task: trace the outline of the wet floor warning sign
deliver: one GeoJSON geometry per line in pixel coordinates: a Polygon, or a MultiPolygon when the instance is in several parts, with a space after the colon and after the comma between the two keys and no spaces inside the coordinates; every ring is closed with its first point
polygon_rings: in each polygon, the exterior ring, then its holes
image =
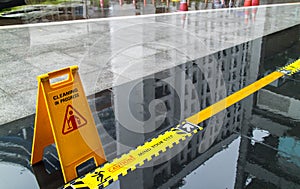
{"type": "Polygon", "coordinates": [[[78,177],[77,170],[86,162],[92,160],[97,167],[107,161],[106,160],[100,139],[84,92],[78,72],[78,66],[74,66],[63,69],[38,76],[38,89],[34,134],[32,149],[31,164],[32,164],[42,161],[44,148],[54,143],[56,146],[65,182],[66,182],[78,177]],[[67,76],[67,79],[56,82],[50,82],[54,79],[61,77],[62,76],[67,76]]]}

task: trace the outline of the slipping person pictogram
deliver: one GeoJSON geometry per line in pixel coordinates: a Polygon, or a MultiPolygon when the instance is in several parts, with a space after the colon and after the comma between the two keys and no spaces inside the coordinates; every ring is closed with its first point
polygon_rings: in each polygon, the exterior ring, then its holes
{"type": "Polygon", "coordinates": [[[98,171],[100,172],[95,172],[95,174],[97,174],[92,177],[97,177],[97,181],[99,182],[99,179],[102,184],[104,175],[102,173],[105,171],[98,171]]]}
{"type": "Polygon", "coordinates": [[[73,111],[71,110],[70,109],[69,114],[70,116],[68,120],[68,130],[73,129],[71,128],[76,129],[79,127],[77,126],[81,124],[80,118],[78,116],[74,115],[73,111]]]}
{"type": "Polygon", "coordinates": [[[70,105],[68,105],[66,109],[66,110],[63,127],[62,132],[63,134],[67,134],[87,124],[87,120],[79,113],[80,112],[76,110],[70,105]]]}
{"type": "Polygon", "coordinates": [[[104,174],[102,174],[106,171],[97,171],[93,173],[96,174],[91,177],[96,177],[97,181],[100,182],[101,185],[102,183],[108,181],[106,180],[112,176],[109,176],[105,178],[104,179],[104,174]]]}

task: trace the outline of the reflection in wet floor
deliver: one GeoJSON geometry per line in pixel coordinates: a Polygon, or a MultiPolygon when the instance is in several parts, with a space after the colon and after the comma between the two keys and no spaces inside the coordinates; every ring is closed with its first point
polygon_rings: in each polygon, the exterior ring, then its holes
{"type": "MultiPolygon", "coordinates": [[[[169,13],[174,12],[181,11],[180,6],[180,0],[105,0],[53,0],[49,1],[43,0],[29,0],[25,1],[21,0],[16,1],[9,0],[0,3],[0,25],[23,24],[59,21],[74,20],[96,18],[101,18],[123,16],[127,16],[151,14],[169,13]]],[[[240,0],[187,0],[188,11],[211,9],[225,8],[240,7],[244,7],[244,2],[240,0]]],[[[267,4],[271,4],[272,2],[265,0],[260,0],[260,5],[267,4]]],[[[297,2],[297,0],[289,0],[289,2],[297,2]]],[[[286,3],[286,1],[282,1],[281,3],[286,3]]]]}
{"type": "MultiPolygon", "coordinates": [[[[115,184],[115,188],[132,188],[136,186],[140,188],[197,188],[202,182],[204,188],[287,188],[299,188],[300,183],[299,146],[299,110],[297,105],[299,98],[297,91],[299,87],[299,74],[280,83],[269,85],[257,93],[230,107],[206,121],[200,124],[204,130],[182,145],[178,145],[151,162],[121,178],[119,183],[115,184]]],[[[270,71],[275,70],[277,66],[282,66],[292,59],[297,59],[299,55],[294,51],[300,47],[299,25],[290,29],[229,48],[213,54],[163,71],[101,92],[89,97],[89,100],[106,155],[109,161],[134,148],[167,129],[208,106],[246,86],[260,78],[270,71]],[[278,37],[282,38],[282,33],[289,33],[285,39],[280,41],[277,49],[273,48],[274,41],[279,42],[278,37]],[[279,56],[281,61],[275,61],[279,56]]],[[[9,164],[20,164],[25,169],[32,170],[29,164],[33,128],[33,116],[1,126],[0,151],[0,160],[9,164]]],[[[62,181],[59,164],[54,146],[49,146],[45,151],[44,162],[33,169],[41,188],[56,188],[63,185],[62,181]]]]}

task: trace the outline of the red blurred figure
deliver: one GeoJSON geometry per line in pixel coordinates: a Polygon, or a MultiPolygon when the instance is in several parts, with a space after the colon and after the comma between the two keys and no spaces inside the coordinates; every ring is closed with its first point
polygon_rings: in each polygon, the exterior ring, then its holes
{"type": "Polygon", "coordinates": [[[181,0],[180,3],[180,11],[188,11],[188,9],[187,0],[181,0]]]}
{"type": "Polygon", "coordinates": [[[260,4],[259,0],[252,0],[252,6],[258,6],[260,4]]]}
{"type": "Polygon", "coordinates": [[[101,8],[104,8],[104,0],[100,0],[100,4],[101,8]]]}
{"type": "MultiPolygon", "coordinates": [[[[244,3],[245,8],[247,6],[258,6],[260,4],[259,0],[245,0],[244,3]]],[[[245,10],[245,23],[248,24],[248,20],[250,19],[250,10],[245,10]]],[[[256,18],[257,10],[257,8],[253,8],[252,11],[252,21],[254,22],[256,18]]]]}
{"type": "Polygon", "coordinates": [[[244,6],[252,6],[252,0],[245,0],[244,2],[244,6]]]}

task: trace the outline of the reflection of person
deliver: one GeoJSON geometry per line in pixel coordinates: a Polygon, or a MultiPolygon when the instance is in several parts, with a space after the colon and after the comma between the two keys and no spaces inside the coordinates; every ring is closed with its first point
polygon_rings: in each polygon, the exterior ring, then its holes
{"type": "Polygon", "coordinates": [[[78,127],[79,124],[80,126],[80,121],[79,116],[78,118],[75,114],[74,116],[72,109],[71,111],[69,111],[70,116],[68,120],[68,127],[69,125],[68,129],[72,129],[70,128],[77,129],[78,127]]]}

